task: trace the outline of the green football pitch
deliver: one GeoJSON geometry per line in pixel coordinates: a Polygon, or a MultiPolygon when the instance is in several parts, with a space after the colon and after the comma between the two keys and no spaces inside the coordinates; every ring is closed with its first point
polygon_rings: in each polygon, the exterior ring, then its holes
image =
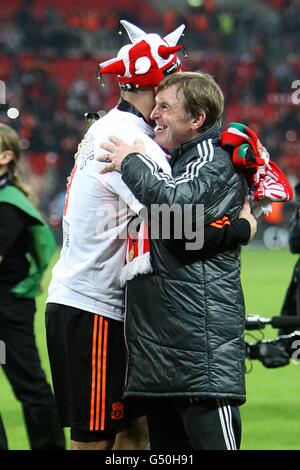
{"type": "MultiPolygon", "coordinates": [[[[276,369],[266,369],[257,361],[253,361],[252,366],[252,371],[247,374],[247,403],[241,408],[243,423],[242,449],[300,449],[300,363],[292,363],[288,366],[276,369]]],[[[292,274],[292,270],[297,258],[286,251],[267,251],[262,249],[246,248],[242,254],[242,278],[248,314],[255,313],[265,316],[273,316],[279,313],[285,292],[292,274]]],[[[1,392],[0,409],[7,432],[10,449],[29,449],[28,441],[23,423],[21,407],[14,397],[10,387],[0,369],[0,388],[1,392]]],[[[50,269],[44,278],[45,288],[45,293],[39,297],[36,319],[36,335],[43,366],[50,381],[49,367],[45,341],[44,316],[44,305],[47,287],[50,276],[50,269]]],[[[270,339],[277,333],[269,326],[264,329],[265,336],[270,339]]],[[[247,339],[250,343],[255,340],[247,335],[247,339]]],[[[254,335],[259,338],[259,332],[254,331],[254,335]]],[[[248,370],[251,364],[247,363],[248,370]]]]}

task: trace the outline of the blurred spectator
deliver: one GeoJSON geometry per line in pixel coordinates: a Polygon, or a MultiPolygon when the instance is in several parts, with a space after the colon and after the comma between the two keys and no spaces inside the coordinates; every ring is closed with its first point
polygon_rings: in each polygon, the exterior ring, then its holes
{"type": "MultiPolygon", "coordinates": [[[[60,426],[54,397],[41,366],[34,333],[35,299],[41,291],[40,282],[56,248],[52,233],[32,203],[28,188],[18,175],[20,156],[21,152],[18,135],[8,126],[0,123],[0,337],[6,347],[6,361],[2,368],[22,406],[26,428],[32,450],[52,450],[65,448],[64,434],[60,426]]],[[[0,416],[0,449],[7,449],[7,441],[3,424],[0,416]]]]}

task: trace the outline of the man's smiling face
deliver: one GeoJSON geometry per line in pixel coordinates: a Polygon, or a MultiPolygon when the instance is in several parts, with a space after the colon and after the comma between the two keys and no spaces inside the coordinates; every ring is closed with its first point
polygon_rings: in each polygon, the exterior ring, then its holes
{"type": "Polygon", "coordinates": [[[161,91],[156,96],[156,105],[152,112],[150,117],[156,123],[155,132],[155,140],[161,147],[168,148],[176,148],[181,144],[193,138],[198,131],[195,131],[193,125],[194,119],[186,113],[181,96],[177,92],[176,86],[172,86],[161,91]]]}

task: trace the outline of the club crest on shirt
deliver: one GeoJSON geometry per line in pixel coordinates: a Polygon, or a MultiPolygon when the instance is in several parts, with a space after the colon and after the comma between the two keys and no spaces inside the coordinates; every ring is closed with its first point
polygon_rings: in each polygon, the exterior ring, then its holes
{"type": "Polygon", "coordinates": [[[114,420],[119,420],[124,418],[124,404],[121,402],[116,402],[112,404],[111,419],[114,420]]]}

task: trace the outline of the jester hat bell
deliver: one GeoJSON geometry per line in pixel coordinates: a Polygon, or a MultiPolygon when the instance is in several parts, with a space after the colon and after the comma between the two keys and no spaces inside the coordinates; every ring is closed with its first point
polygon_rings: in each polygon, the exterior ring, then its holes
{"type": "Polygon", "coordinates": [[[138,27],[125,20],[119,21],[124,27],[132,43],[124,46],[119,50],[117,57],[106,61],[99,64],[98,72],[100,76],[103,74],[116,74],[121,89],[130,90],[145,87],[156,87],[164,77],[172,73],[181,69],[181,62],[175,53],[184,47],[177,44],[185,27],[183,24],[163,38],[157,34],[152,33],[148,34],[138,27]]]}

